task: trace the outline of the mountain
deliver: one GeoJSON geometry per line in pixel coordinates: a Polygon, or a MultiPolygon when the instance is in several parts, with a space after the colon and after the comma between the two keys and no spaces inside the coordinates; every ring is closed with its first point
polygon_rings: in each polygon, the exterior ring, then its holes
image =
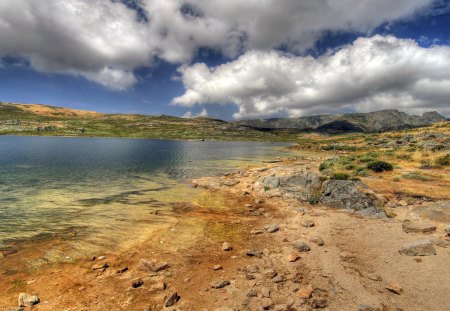
{"type": "Polygon", "coordinates": [[[245,120],[236,122],[236,124],[262,130],[279,130],[283,129],[287,130],[312,131],[332,133],[347,132],[379,132],[425,126],[440,122],[448,121],[448,119],[437,112],[425,112],[422,116],[410,115],[392,108],[391,110],[384,110],[366,113],[351,113],[343,115],[322,115],[294,118],[283,118],[265,119],[245,120]]]}

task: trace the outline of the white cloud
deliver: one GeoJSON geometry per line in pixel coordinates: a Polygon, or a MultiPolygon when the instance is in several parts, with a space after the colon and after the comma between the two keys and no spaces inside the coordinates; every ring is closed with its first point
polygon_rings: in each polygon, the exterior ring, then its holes
{"type": "Polygon", "coordinates": [[[382,23],[412,16],[420,9],[424,10],[434,0],[380,0],[376,1],[344,0],[340,1],[330,0],[315,1],[305,0],[246,0],[207,0],[135,0],[147,17],[149,22],[138,20],[136,11],[129,8],[119,1],[93,0],[73,0],[69,1],[53,0],[38,1],[34,0],[2,0],[0,4],[0,58],[8,55],[21,56],[29,60],[34,69],[45,72],[65,73],[79,75],[112,88],[119,89],[127,88],[136,81],[132,71],[141,66],[150,66],[155,57],[173,63],[185,63],[190,61],[201,46],[215,49],[230,57],[234,57],[248,50],[265,50],[283,46],[292,51],[301,51],[312,46],[323,31],[346,31],[369,32],[382,23]]]}
{"type": "Polygon", "coordinates": [[[262,117],[278,114],[297,116],[316,113],[329,113],[347,109],[359,111],[370,111],[391,108],[398,108],[417,112],[433,109],[450,114],[450,47],[444,46],[420,47],[414,40],[400,39],[390,36],[385,37],[377,35],[370,38],[361,38],[333,53],[316,59],[311,57],[298,57],[274,51],[249,51],[234,61],[213,68],[201,63],[180,67],[181,79],[186,89],[183,95],[174,99],[173,104],[189,107],[213,103],[225,104],[234,103],[239,109],[234,118],[262,117]]]}
{"type": "Polygon", "coordinates": [[[208,110],[207,112],[206,108],[202,108],[202,110],[198,113],[194,115],[191,111],[188,111],[181,117],[185,118],[202,117],[208,117],[208,110]]]}

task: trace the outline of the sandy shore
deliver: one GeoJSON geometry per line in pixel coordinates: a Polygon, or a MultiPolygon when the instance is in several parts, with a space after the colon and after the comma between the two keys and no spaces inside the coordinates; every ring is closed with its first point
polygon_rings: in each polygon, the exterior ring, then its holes
{"type": "Polygon", "coordinates": [[[429,232],[406,232],[402,225],[405,219],[419,220],[412,206],[399,206],[395,208],[396,218],[367,217],[345,210],[332,209],[279,195],[275,192],[258,191],[255,185],[262,177],[288,173],[298,170],[314,170],[318,163],[317,158],[304,161],[289,160],[273,163],[217,178],[203,178],[192,182],[195,186],[207,188],[212,201],[224,208],[209,207],[190,209],[179,215],[176,222],[168,228],[157,232],[149,240],[123,252],[112,252],[66,264],[45,265],[36,270],[24,269],[21,258],[39,258],[52,241],[42,241],[15,254],[6,254],[0,261],[2,272],[0,286],[0,309],[17,310],[19,292],[38,296],[40,301],[31,308],[35,310],[260,310],[268,309],[277,310],[450,310],[450,257],[449,240],[444,230],[446,223],[428,220],[436,229],[429,232]],[[399,252],[404,243],[432,238],[436,256],[405,256],[399,252]]]}

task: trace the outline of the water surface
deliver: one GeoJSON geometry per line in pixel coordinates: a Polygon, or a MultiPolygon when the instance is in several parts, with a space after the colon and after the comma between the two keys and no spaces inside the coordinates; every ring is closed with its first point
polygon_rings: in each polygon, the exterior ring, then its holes
{"type": "Polygon", "coordinates": [[[5,247],[13,242],[48,237],[59,234],[71,240],[74,251],[85,251],[112,246],[131,240],[135,242],[147,238],[146,234],[159,225],[166,225],[170,220],[170,216],[177,207],[186,207],[186,203],[193,203],[198,193],[188,185],[187,180],[196,177],[220,174],[249,164],[258,163],[264,158],[279,156],[283,153],[282,144],[248,142],[178,141],[90,138],[36,137],[17,137],[5,136],[0,138],[0,247],[5,247]],[[156,210],[160,213],[157,217],[151,214],[156,210]]]}

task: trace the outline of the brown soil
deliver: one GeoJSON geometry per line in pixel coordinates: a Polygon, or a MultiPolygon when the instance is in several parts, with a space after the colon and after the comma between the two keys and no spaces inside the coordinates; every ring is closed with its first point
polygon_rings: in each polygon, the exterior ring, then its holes
{"type": "MultiPolygon", "coordinates": [[[[257,175],[264,174],[254,169],[237,175],[240,183],[210,191],[225,197],[228,206],[223,209],[198,208],[179,215],[177,224],[156,234],[146,242],[120,253],[107,253],[104,260],[85,259],[70,264],[44,265],[34,271],[26,267],[27,259],[40,258],[47,248],[62,241],[42,241],[0,259],[0,309],[17,306],[17,298],[20,292],[39,295],[41,301],[33,310],[145,310],[161,310],[166,296],[175,291],[182,297],[174,306],[178,310],[261,310],[264,303],[277,310],[311,310],[317,308],[328,310],[358,310],[360,304],[370,304],[374,310],[450,310],[450,251],[448,238],[443,246],[436,246],[437,256],[411,257],[400,255],[399,250],[403,243],[433,236],[445,240],[443,229],[445,223],[434,221],[438,228],[437,233],[431,235],[406,233],[402,230],[401,220],[417,216],[409,206],[396,207],[396,219],[380,219],[363,217],[347,212],[319,207],[296,201],[283,200],[278,197],[264,198],[264,202],[255,203],[258,198],[250,189],[257,175]],[[141,259],[170,263],[170,268],[157,272],[141,270],[139,264],[141,259]],[[286,259],[294,250],[292,243],[297,240],[304,240],[311,248],[310,252],[297,253],[301,258],[292,263],[286,259]],[[262,229],[268,224],[279,224],[280,232],[252,235],[251,230],[262,229]],[[210,283],[227,279],[231,284],[221,289],[212,289],[210,283]],[[272,269],[282,276],[281,283],[266,276],[266,269],[272,269]],[[302,299],[297,291],[312,286],[310,298],[302,299]],[[131,282],[139,277],[145,282],[140,288],[131,288],[131,282]],[[233,245],[233,251],[222,251],[221,246],[225,240],[233,245]],[[320,236],[325,243],[322,247],[309,240],[314,236],[320,236]],[[400,295],[387,290],[393,283],[401,287],[400,295]],[[250,257],[245,253],[250,249],[263,253],[261,257],[250,257]],[[310,227],[301,226],[305,220],[312,220],[316,226],[310,227]],[[103,271],[92,269],[105,263],[110,266],[103,271]],[[223,269],[213,271],[213,265],[221,265],[223,269]],[[256,297],[248,297],[248,292],[255,290],[256,297]],[[161,288],[161,280],[167,285],[166,289],[161,288]],[[129,268],[124,273],[117,272],[124,268],[129,268]],[[252,204],[251,211],[244,204],[252,204]]],[[[306,164],[292,162],[271,164],[279,167],[280,172],[306,164]]]]}

